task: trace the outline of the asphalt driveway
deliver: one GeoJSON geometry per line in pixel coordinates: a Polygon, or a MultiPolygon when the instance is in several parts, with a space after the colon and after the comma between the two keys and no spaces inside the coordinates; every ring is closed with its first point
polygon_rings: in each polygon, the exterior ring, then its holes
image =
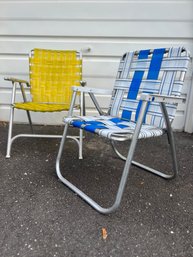
{"type": "MultiPolygon", "coordinates": [[[[82,257],[86,256],[93,257],[97,256],[118,257],[149,257],[153,256],[162,257],[193,257],[193,135],[184,133],[175,133],[180,173],[176,179],[167,181],[133,167],[131,171],[121,206],[115,213],[106,216],[98,213],[62,184],[57,178],[55,172],[55,162],[59,144],[59,140],[51,139],[37,139],[21,138],[16,140],[13,145],[11,159],[5,159],[7,128],[6,124],[0,123],[0,179],[0,257],[82,257]]],[[[108,206],[112,201],[115,194],[122,169],[124,163],[116,157],[107,141],[103,142],[99,137],[92,137],[86,135],[84,150],[84,160],[78,160],[76,145],[69,140],[62,162],[62,168],[68,179],[74,183],[103,205],[108,206]]],[[[135,159],[163,170],[170,171],[170,162],[166,137],[147,140],[140,140],[135,159]]],[[[45,126],[36,126],[36,131],[50,133],[61,133],[63,127],[45,126]]],[[[28,130],[26,125],[15,125],[15,131],[28,130]]]]}

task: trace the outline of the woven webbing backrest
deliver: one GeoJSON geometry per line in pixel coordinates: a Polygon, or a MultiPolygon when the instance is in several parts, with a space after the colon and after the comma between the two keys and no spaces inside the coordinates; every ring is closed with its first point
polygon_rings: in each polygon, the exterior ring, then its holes
{"type": "MultiPolygon", "coordinates": [[[[184,76],[188,66],[189,59],[189,55],[184,48],[171,48],[169,49],[142,50],[138,52],[130,52],[125,54],[121,59],[115,84],[109,111],[111,116],[121,116],[122,119],[136,121],[140,112],[141,101],[135,100],[139,92],[153,93],[163,95],[180,96],[184,80],[184,76]]],[[[161,109],[159,103],[151,102],[148,107],[144,122],[148,124],[155,125],[161,127],[165,127],[161,109]]],[[[168,110],[170,120],[174,119],[176,108],[176,104],[167,104],[167,112],[168,110]]]]}
{"type": "Polygon", "coordinates": [[[70,104],[71,97],[72,93],[71,86],[80,86],[80,81],[82,78],[82,61],[79,54],[75,51],[61,51],[57,50],[37,49],[33,49],[31,55],[29,59],[30,68],[30,81],[31,89],[32,101],[42,103],[61,103],[70,104]]]}

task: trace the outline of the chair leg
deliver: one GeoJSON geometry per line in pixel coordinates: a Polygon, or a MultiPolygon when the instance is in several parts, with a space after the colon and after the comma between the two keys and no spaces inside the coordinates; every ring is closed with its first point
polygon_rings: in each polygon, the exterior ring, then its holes
{"type": "MultiPolygon", "coordinates": [[[[18,136],[19,138],[19,135],[12,138],[13,123],[14,117],[14,108],[15,107],[11,106],[10,113],[9,125],[8,134],[7,147],[6,158],[10,158],[11,149],[12,143],[18,136]]],[[[27,115],[30,126],[32,132],[33,134],[33,130],[31,118],[29,111],[25,111],[27,112],[27,115]]]]}
{"type": "MultiPolygon", "coordinates": [[[[7,147],[6,158],[10,158],[11,148],[13,141],[16,141],[14,140],[21,137],[30,138],[51,138],[55,139],[62,138],[62,135],[54,135],[34,134],[32,125],[31,118],[32,117],[28,116],[29,123],[32,130],[32,134],[18,134],[13,137],[12,136],[13,125],[14,111],[14,107],[11,107],[10,112],[10,116],[8,134],[7,147]]],[[[82,153],[83,137],[83,131],[80,131],[79,136],[67,136],[67,138],[74,140],[77,144],[79,148],[79,159],[83,159],[82,153]]]]}
{"type": "Polygon", "coordinates": [[[174,173],[172,178],[176,177],[178,174],[178,166],[176,152],[175,142],[173,133],[172,129],[169,129],[168,133],[167,131],[168,135],[168,139],[171,151],[173,166],[174,173]]]}
{"type": "Polygon", "coordinates": [[[170,148],[172,161],[173,169],[173,173],[169,175],[170,174],[166,174],[157,170],[153,169],[149,167],[134,161],[132,161],[132,164],[145,170],[161,177],[168,180],[171,179],[175,178],[178,173],[177,157],[176,156],[175,143],[173,133],[171,129],[169,129],[168,132],[168,137],[170,148]]]}
{"type": "Polygon", "coordinates": [[[82,150],[83,152],[83,130],[80,129],[79,134],[79,159],[83,159],[82,150]]]}
{"type": "MultiPolygon", "coordinates": [[[[161,177],[165,179],[173,179],[178,173],[177,160],[176,156],[175,145],[173,137],[173,133],[172,132],[172,136],[169,140],[169,144],[171,152],[172,161],[173,167],[173,173],[169,175],[170,174],[166,174],[158,170],[154,169],[150,167],[140,163],[136,161],[132,161],[132,164],[137,167],[154,174],[161,177]]],[[[117,155],[118,157],[124,161],[126,161],[126,157],[120,153],[116,146],[115,145],[113,141],[111,141],[111,144],[114,151],[117,155]]]]}
{"type": "Polygon", "coordinates": [[[65,125],[63,136],[61,142],[59,149],[58,155],[56,161],[56,172],[59,179],[68,187],[77,194],[97,211],[103,214],[107,214],[111,213],[116,210],[119,206],[120,205],[123,194],[126,184],[129,173],[130,168],[135,150],[138,137],[141,127],[145,111],[147,107],[147,102],[144,101],[142,104],[140,113],[133,136],[129,150],[125,164],[121,178],[119,185],[114,203],[111,207],[107,208],[102,207],[82,191],[66,179],[65,179],[61,173],[60,167],[60,163],[61,157],[66,139],[67,136],[68,124],[65,125]]]}
{"type": "Polygon", "coordinates": [[[8,134],[7,147],[6,158],[10,158],[11,147],[12,143],[12,134],[13,126],[14,112],[14,108],[15,107],[11,106],[10,113],[9,126],[8,130],[8,134]]]}
{"type": "Polygon", "coordinates": [[[32,134],[34,134],[32,123],[32,121],[31,116],[29,111],[26,111],[29,123],[31,130],[32,134]]]}
{"type": "Polygon", "coordinates": [[[175,144],[173,132],[171,126],[171,125],[167,111],[166,107],[164,102],[161,102],[160,104],[165,122],[167,130],[168,139],[170,147],[171,153],[172,162],[173,166],[173,173],[170,175],[163,173],[154,169],[148,167],[136,162],[133,162],[133,164],[139,167],[156,175],[160,176],[165,179],[171,179],[175,178],[178,173],[177,157],[176,156],[175,144]]]}
{"type": "Polygon", "coordinates": [[[163,102],[164,103],[160,103],[164,119],[166,124],[168,139],[170,145],[172,157],[173,167],[174,172],[173,176],[170,177],[172,178],[176,177],[177,173],[178,175],[178,170],[177,159],[176,155],[175,142],[173,133],[171,125],[167,111],[165,103],[163,102]]]}
{"type": "Polygon", "coordinates": [[[60,164],[61,157],[66,139],[67,136],[68,124],[65,125],[63,136],[60,145],[57,158],[56,161],[56,172],[59,179],[68,187],[77,194],[84,200],[89,204],[95,209],[101,213],[106,214],[111,212],[118,207],[117,205],[106,209],[107,208],[104,208],[99,205],[87,195],[70,182],[66,179],[65,179],[61,173],[60,164]]]}

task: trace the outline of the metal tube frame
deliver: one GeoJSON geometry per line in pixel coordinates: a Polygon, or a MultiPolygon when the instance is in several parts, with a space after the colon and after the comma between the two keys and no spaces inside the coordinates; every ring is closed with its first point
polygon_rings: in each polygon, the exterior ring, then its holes
{"type": "Polygon", "coordinates": [[[10,111],[9,125],[8,132],[7,148],[6,154],[6,158],[9,158],[10,156],[11,147],[12,139],[11,141],[12,137],[13,124],[14,114],[14,104],[15,100],[16,86],[16,82],[12,82],[13,87],[12,92],[11,102],[10,111]]]}
{"type": "MultiPolygon", "coordinates": [[[[58,177],[61,181],[63,183],[82,198],[84,200],[92,207],[99,212],[103,214],[108,214],[114,212],[119,206],[120,205],[123,194],[126,184],[129,173],[130,167],[131,166],[134,153],[140,131],[147,106],[147,101],[143,101],[140,111],[139,117],[136,126],[128,153],[127,157],[123,171],[119,185],[115,199],[113,205],[107,208],[105,208],[101,206],[96,202],[77,187],[69,181],[62,175],[60,166],[60,162],[62,155],[67,136],[67,133],[69,125],[65,124],[63,135],[60,145],[56,161],[56,172],[58,177]]],[[[75,97],[75,92],[74,95],[75,97]]]]}
{"type": "MultiPolygon", "coordinates": [[[[11,102],[10,116],[9,121],[8,138],[7,145],[6,158],[10,158],[11,148],[13,141],[14,141],[18,138],[22,137],[33,138],[50,138],[57,139],[62,138],[62,135],[54,135],[36,134],[19,134],[13,137],[12,136],[13,125],[14,113],[14,107],[16,88],[16,82],[13,82],[13,86],[11,102]]],[[[80,130],[79,136],[67,136],[68,139],[70,139],[74,140],[77,144],[79,148],[79,159],[83,159],[82,151],[83,137],[83,132],[84,131],[80,130]]],[[[82,108],[84,108],[83,98],[83,94],[82,93],[81,98],[81,112],[85,112],[84,111],[82,108]]],[[[28,120],[32,129],[32,122],[30,122],[31,120],[30,114],[29,112],[28,120]]]]}
{"type": "MultiPolygon", "coordinates": [[[[21,91],[24,103],[25,102],[27,102],[27,100],[25,92],[23,85],[25,83],[26,85],[26,82],[18,81],[20,80],[13,79],[12,82],[13,87],[12,92],[11,104],[10,115],[9,121],[8,138],[7,145],[6,158],[10,158],[11,147],[14,140],[19,137],[23,137],[26,135],[22,134],[14,137],[12,137],[13,126],[14,114],[14,105],[16,93],[16,88],[17,84],[19,84],[21,91]]],[[[33,133],[32,121],[31,119],[30,112],[28,111],[26,111],[28,119],[32,133],[33,133]]],[[[30,135],[33,136],[33,135],[34,134],[30,135]]]]}
{"type": "MultiPolygon", "coordinates": [[[[64,185],[68,187],[77,194],[81,198],[86,201],[89,205],[99,212],[103,214],[108,214],[113,212],[119,207],[127,181],[131,165],[132,164],[141,168],[154,174],[162,177],[166,179],[172,179],[177,175],[178,171],[174,138],[170,122],[166,108],[165,103],[162,102],[160,103],[164,119],[166,124],[168,139],[170,145],[172,157],[173,167],[173,174],[169,175],[159,171],[146,166],[137,162],[133,161],[133,157],[135,150],[138,138],[143,121],[144,116],[147,109],[148,103],[148,99],[142,99],[142,103],[134,132],[132,136],[131,143],[129,148],[128,153],[126,158],[120,154],[118,150],[114,147],[115,152],[117,153],[120,158],[125,160],[125,163],[121,178],[113,205],[107,208],[102,207],[95,201],[87,195],[76,186],[69,181],[63,176],[61,172],[60,163],[66,140],[69,125],[67,122],[65,125],[63,134],[58,153],[56,161],[56,172],[58,177],[64,185]]],[[[96,108],[99,112],[99,114],[103,114],[95,98],[90,92],[90,96],[96,108]]],[[[122,139],[120,141],[124,141],[124,137],[118,139],[122,139]]],[[[136,51],[135,54],[139,54],[136,51]]],[[[125,135],[125,139],[129,139],[126,137],[125,135]]],[[[181,78],[183,79],[183,74],[181,78]]],[[[168,52],[168,49],[165,51],[168,52]]],[[[75,97],[75,91],[74,94],[75,97]]]]}
{"type": "MultiPolygon", "coordinates": [[[[24,102],[27,102],[27,99],[23,85],[24,84],[26,84],[29,88],[30,84],[26,81],[14,78],[5,78],[5,80],[11,81],[13,86],[12,92],[11,103],[10,116],[9,121],[8,136],[7,145],[6,158],[10,158],[12,144],[14,140],[21,137],[42,138],[62,138],[62,135],[50,135],[38,134],[34,134],[30,112],[30,111],[26,110],[27,116],[31,130],[32,134],[19,134],[13,137],[12,136],[13,127],[14,113],[14,107],[16,92],[16,88],[17,84],[19,84],[24,102]]],[[[78,144],[79,150],[79,159],[83,159],[82,151],[83,137],[83,131],[81,130],[79,134],[79,136],[68,136],[66,137],[73,140],[78,144]]],[[[85,113],[85,99],[83,91],[80,96],[80,115],[86,114],[85,113]]],[[[84,87],[86,83],[87,82],[81,81],[80,80],[80,85],[84,87]]],[[[82,54],[81,52],[77,52],[78,56],[79,55],[80,59],[82,59],[82,54]]],[[[30,53],[29,57],[33,57],[33,49],[30,53]]],[[[74,105],[70,109],[69,113],[72,113],[74,105]]]]}
{"type": "MultiPolygon", "coordinates": [[[[144,170],[154,174],[161,177],[165,179],[171,179],[175,178],[178,173],[178,168],[176,154],[175,144],[174,137],[169,118],[166,107],[164,102],[161,102],[160,104],[163,115],[166,125],[166,130],[170,147],[171,155],[172,158],[173,172],[172,174],[166,174],[158,170],[154,169],[150,167],[135,161],[132,161],[132,164],[144,170]]],[[[116,147],[114,143],[114,139],[113,141],[112,139],[111,144],[115,152],[119,157],[121,159],[125,161],[126,159],[126,157],[121,154],[116,147]]]]}
{"type": "MultiPolygon", "coordinates": [[[[23,83],[19,82],[20,87],[22,94],[24,102],[27,102],[27,99],[23,85],[23,83]]],[[[30,113],[27,109],[26,111],[27,115],[31,130],[32,133],[34,133],[32,125],[32,121],[30,113]]]]}

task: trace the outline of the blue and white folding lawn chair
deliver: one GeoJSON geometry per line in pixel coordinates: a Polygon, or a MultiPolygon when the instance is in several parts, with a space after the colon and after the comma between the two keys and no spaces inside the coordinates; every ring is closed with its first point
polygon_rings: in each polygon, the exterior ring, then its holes
{"type": "Polygon", "coordinates": [[[110,213],[117,209],[120,204],[128,176],[131,164],[132,164],[152,173],[167,179],[171,179],[175,177],[178,171],[174,141],[171,125],[176,113],[177,104],[184,102],[186,99],[181,97],[181,93],[185,76],[190,58],[188,52],[182,47],[179,48],[144,50],[128,52],[121,58],[108,112],[104,113],[101,109],[96,99],[94,94],[103,94],[109,90],[87,88],[73,87],[73,94],[69,116],[64,119],[65,127],[58,154],[56,164],[56,169],[59,179],[95,209],[101,213],[105,214],[110,213]],[[60,161],[69,125],[92,133],[104,138],[108,138],[112,144],[114,150],[121,159],[125,160],[125,164],[115,200],[112,206],[108,208],[102,207],[73,184],[63,177],[60,168],[60,161]],[[167,132],[172,157],[173,169],[173,174],[166,174],[160,171],[153,169],[135,161],[133,161],[133,157],[138,139],[145,138],[156,137],[162,135],[167,132]],[[78,117],[72,116],[72,111],[78,91],[82,94],[88,93],[100,115],[93,117],[81,116],[78,117]],[[120,153],[114,142],[119,141],[124,141],[127,140],[132,140],[126,157],[120,153]]]}

